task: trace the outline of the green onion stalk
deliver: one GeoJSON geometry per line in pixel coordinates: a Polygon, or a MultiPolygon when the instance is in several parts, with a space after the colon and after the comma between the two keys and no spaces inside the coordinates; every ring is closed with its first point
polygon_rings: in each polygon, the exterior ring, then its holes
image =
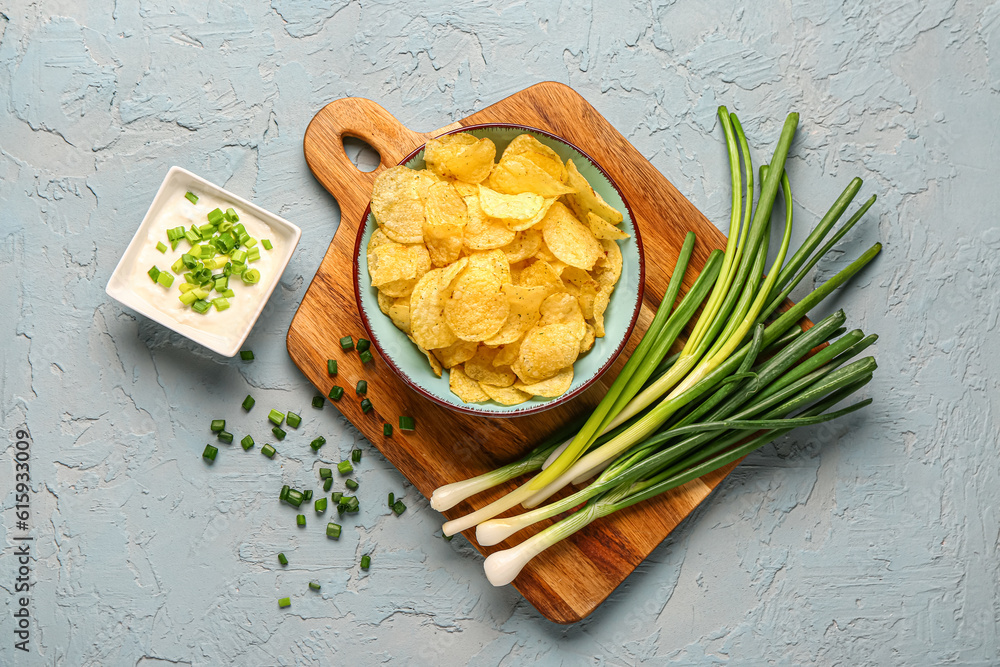
{"type": "Polygon", "coordinates": [[[850,361],[877,339],[845,328],[846,316],[840,310],[805,331],[798,323],[808,312],[872,261],[882,247],[877,244],[782,313],[777,312],[788,296],[816,264],[859,221],[875,201],[874,195],[824,244],[862,186],[861,179],[854,178],[798,249],[790,254],[793,223],[791,187],[784,166],[799,119],[794,112],[787,117],[770,162],[760,167],[758,198],[754,206],[754,168],[743,128],[734,114],[720,106],[719,119],[725,137],[732,180],[732,212],[726,249],[712,252],[687,293],[677,302],[696,240],[692,233],[687,234],[662,301],[647,332],[597,407],[585,418],[554,434],[521,459],[478,477],[441,487],[432,494],[431,506],[443,512],[472,496],[527,473],[538,473],[504,496],[479,509],[443,524],[445,536],[477,526],[477,540],[484,545],[495,545],[526,527],[576,510],[515,547],[492,554],[486,561],[486,572],[494,585],[508,584],[534,555],[601,517],[667,491],[731,463],[793,429],[835,419],[867,405],[867,400],[833,411],[834,406],[868,383],[876,367],[873,357],[850,361]],[[784,206],[780,242],[770,267],[767,263],[773,213],[779,192],[784,206]],[[584,487],[543,506],[544,502],[571,484],[584,487]],[[530,511],[506,519],[494,517],[520,504],[530,511]],[[667,356],[685,329],[691,330],[678,354],[667,356]]]}

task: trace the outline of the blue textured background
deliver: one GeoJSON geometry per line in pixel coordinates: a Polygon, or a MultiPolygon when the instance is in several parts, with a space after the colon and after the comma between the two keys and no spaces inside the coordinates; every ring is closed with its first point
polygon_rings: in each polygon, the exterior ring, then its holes
{"type": "MultiPolygon", "coordinates": [[[[348,659],[354,663],[587,664],[996,664],[1000,659],[1000,465],[998,459],[1000,268],[996,132],[1000,106],[1000,3],[930,1],[757,3],[751,11],[734,2],[332,2],[281,0],[266,2],[0,1],[0,411],[4,527],[13,522],[12,449],[5,435],[26,423],[34,436],[32,521],[36,544],[32,655],[38,664],[316,664],[348,659]],[[549,624],[511,589],[492,589],[481,574],[481,559],[463,539],[441,541],[438,515],[329,405],[320,413],[307,405],[313,393],[284,352],[284,333],[338,223],[337,206],[309,175],[300,150],[305,125],[324,103],[346,95],[374,98],[414,130],[431,130],[547,78],[576,88],[719,226],[727,222],[728,176],[714,108],[723,102],[741,114],[759,160],[772,148],[785,113],[797,109],[803,120],[789,165],[801,237],[853,175],[866,178],[862,196],[880,195],[864,223],[814,273],[825,277],[877,239],[886,245],[881,259],[829,305],[847,309],[850,324],[881,334],[872,408],[827,428],[802,431],[752,456],[587,620],[571,628],[549,624]],[[303,240],[249,343],[259,357],[252,365],[215,357],[109,301],[102,288],[170,164],[186,167],[301,225],[303,240]],[[274,498],[282,481],[305,485],[320,463],[305,444],[317,433],[329,440],[319,459],[329,463],[359,445],[362,511],[331,544],[309,510],[306,530],[274,498]],[[280,445],[277,460],[225,447],[212,468],[199,459],[209,418],[226,416],[238,438],[248,431],[264,441],[263,413],[270,407],[302,409],[305,425],[280,445]],[[403,492],[410,510],[398,519],[382,509],[387,491],[403,492]],[[249,417],[237,408],[247,390],[259,401],[249,417]],[[355,563],[372,549],[373,568],[365,575],[355,563]],[[292,608],[278,611],[275,599],[291,594],[292,608]],[[288,553],[290,566],[278,567],[276,551],[288,553]],[[319,594],[306,590],[310,578],[324,584],[319,594]]],[[[15,562],[6,526],[0,560],[0,660],[25,665],[10,635],[15,562]]]]}

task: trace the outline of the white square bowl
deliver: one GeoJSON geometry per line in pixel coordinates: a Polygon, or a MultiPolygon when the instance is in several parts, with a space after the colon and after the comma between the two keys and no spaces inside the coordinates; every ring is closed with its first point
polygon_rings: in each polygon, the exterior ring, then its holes
{"type": "MultiPolygon", "coordinates": [[[[111,276],[105,292],[115,300],[170,329],[224,356],[232,357],[239,351],[264,308],[286,267],[301,236],[301,230],[290,222],[180,167],[174,166],[169,170],[139,227],[111,276]],[[255,295],[257,303],[252,313],[241,312],[239,325],[215,332],[199,328],[199,318],[234,316],[240,304],[239,286],[230,310],[187,317],[188,323],[178,318],[177,310],[168,307],[178,295],[174,286],[164,290],[163,298],[149,299],[136,289],[139,280],[150,281],[145,273],[150,267],[137,265],[144,251],[158,240],[166,241],[166,236],[154,237],[154,228],[172,205],[190,191],[201,197],[207,195],[218,199],[220,208],[233,207],[239,214],[253,216],[272,230],[269,238],[275,243],[273,252],[262,249],[262,253],[278,252],[268,258],[269,267],[261,272],[261,281],[251,288],[261,291],[255,295]]],[[[164,255],[164,264],[172,255],[164,255]]]]}

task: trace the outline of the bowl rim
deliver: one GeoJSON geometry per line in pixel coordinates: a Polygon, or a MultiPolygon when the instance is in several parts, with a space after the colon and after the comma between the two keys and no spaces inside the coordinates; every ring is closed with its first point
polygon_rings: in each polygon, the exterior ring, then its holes
{"type": "MultiPolygon", "coordinates": [[[[359,270],[359,260],[362,242],[371,210],[370,198],[360,221],[355,242],[352,270],[356,303],[360,318],[372,344],[381,357],[403,383],[422,396],[447,409],[466,414],[494,418],[514,418],[540,413],[566,403],[586,391],[607,372],[623,351],[634,330],[643,301],[645,285],[645,259],[643,243],[635,216],[622,190],[608,172],[587,153],[572,142],[551,132],[523,124],[499,122],[463,126],[440,133],[430,138],[437,138],[456,133],[492,128],[523,130],[539,134],[566,145],[578,153],[603,175],[618,194],[631,219],[639,258],[639,284],[635,304],[626,332],[621,341],[605,363],[585,382],[575,389],[550,400],[518,410],[502,413],[484,411],[476,408],[474,403],[469,407],[448,402],[426,390],[410,377],[382,348],[374,332],[362,303],[359,270]]],[[[394,166],[404,165],[425,149],[426,141],[414,149],[394,166]]]]}

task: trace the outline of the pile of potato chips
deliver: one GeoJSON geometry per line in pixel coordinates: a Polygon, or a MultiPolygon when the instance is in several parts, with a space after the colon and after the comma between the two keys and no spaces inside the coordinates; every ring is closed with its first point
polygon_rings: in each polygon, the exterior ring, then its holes
{"type": "Polygon", "coordinates": [[[630,237],[617,226],[624,217],[598,195],[569,159],[564,163],[553,150],[527,133],[514,138],[495,164],[496,148],[491,140],[458,132],[427,142],[424,171],[395,166],[380,174],[373,187],[371,209],[379,227],[371,237],[366,252],[372,285],[378,289],[379,308],[423,351],[437,377],[448,368],[450,389],[466,403],[493,401],[513,406],[534,396],[550,398],[564,394],[572,384],[574,362],[604,336],[604,313],[622,270],[622,254],[616,242],[630,237]]]}

